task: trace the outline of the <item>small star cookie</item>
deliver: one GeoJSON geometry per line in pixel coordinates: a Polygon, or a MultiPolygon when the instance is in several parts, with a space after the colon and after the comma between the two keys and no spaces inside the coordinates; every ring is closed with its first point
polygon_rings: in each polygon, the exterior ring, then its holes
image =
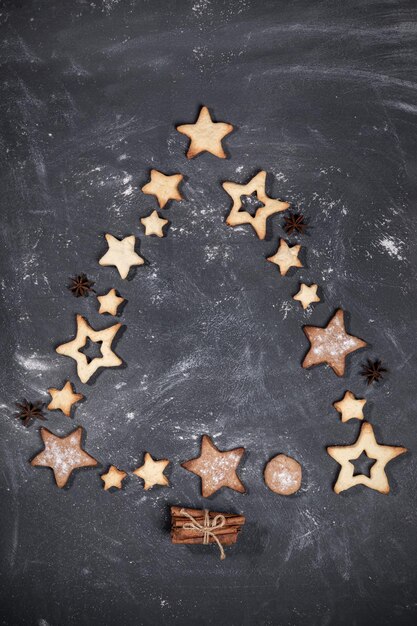
{"type": "Polygon", "coordinates": [[[355,419],[364,420],[363,409],[367,401],[365,399],[360,399],[356,398],[354,394],[350,391],[346,391],[346,392],[342,400],[333,403],[333,407],[341,414],[341,421],[346,422],[351,419],[355,419]]]}
{"type": "Polygon", "coordinates": [[[133,471],[133,474],[144,480],[144,489],[148,490],[156,485],[168,486],[169,482],[167,478],[163,473],[170,461],[166,459],[155,461],[147,451],[144,458],[144,464],[140,467],[133,471]]]}
{"type": "Polygon", "coordinates": [[[188,149],[187,156],[188,160],[203,152],[208,152],[219,158],[227,158],[222,146],[222,139],[234,130],[232,124],[221,122],[213,122],[208,107],[204,106],[201,109],[196,123],[192,124],[184,124],[176,127],[177,131],[187,136],[191,140],[188,149]]]}
{"type": "Polygon", "coordinates": [[[84,398],[83,394],[79,393],[74,393],[72,384],[68,380],[62,389],[50,388],[47,390],[51,397],[51,401],[47,407],[48,410],[61,410],[66,416],[71,417],[71,410],[73,405],[84,398]]]}
{"type": "Polygon", "coordinates": [[[141,222],[145,228],[145,235],[149,236],[154,235],[161,238],[165,236],[163,230],[164,226],[168,224],[169,220],[161,218],[156,210],[155,210],[146,217],[140,219],[141,222]]]}
{"type": "Polygon", "coordinates": [[[299,301],[305,311],[312,303],[319,302],[320,298],[317,294],[318,286],[317,284],[313,284],[309,286],[301,282],[299,291],[293,297],[294,301],[299,301]]]}
{"type": "Polygon", "coordinates": [[[220,451],[214,444],[209,436],[203,435],[201,442],[201,447],[200,456],[188,461],[181,463],[182,467],[195,474],[201,478],[201,484],[202,496],[206,498],[210,496],[223,487],[228,487],[241,493],[245,493],[245,487],[237,475],[237,468],[245,451],[243,447],[238,448],[226,451],[220,451]]]}
{"type": "Polygon", "coordinates": [[[150,173],[150,181],[141,188],[143,193],[156,196],[160,208],[163,209],[167,203],[171,200],[179,201],[183,199],[178,189],[179,185],[183,179],[183,174],[166,175],[153,168],[150,173]]]}
{"type": "Polygon", "coordinates": [[[113,465],[111,465],[109,469],[106,473],[101,475],[101,479],[104,483],[103,487],[105,491],[113,488],[121,489],[123,480],[126,478],[127,474],[126,472],[120,470],[113,465]]]}
{"type": "Polygon", "coordinates": [[[398,456],[407,452],[406,448],[398,446],[391,446],[378,444],[375,438],[372,425],[365,421],[361,427],[360,434],[357,440],[353,445],[343,446],[332,446],[327,448],[327,452],[332,458],[338,462],[341,467],[337,480],[334,486],[334,491],[338,494],[356,485],[363,485],[384,494],[388,494],[390,490],[388,479],[384,469],[387,463],[398,456]],[[370,477],[362,474],[354,475],[355,468],[351,461],[359,458],[364,452],[369,459],[376,460],[370,470],[370,477]]]}
{"type": "Polygon", "coordinates": [[[99,310],[99,314],[109,314],[113,316],[117,316],[117,311],[119,307],[125,300],[123,297],[118,296],[116,291],[113,287],[106,295],[97,296],[100,306],[99,310]]]}
{"type": "Polygon", "coordinates": [[[45,428],[40,428],[40,434],[44,444],[44,449],[32,459],[31,465],[38,467],[50,467],[53,471],[56,483],[59,488],[63,488],[67,483],[73,471],[79,468],[96,466],[99,462],[86,452],[82,446],[83,427],[79,427],[66,436],[62,437],[55,435],[45,428]]]}
{"type": "Polygon", "coordinates": [[[293,267],[299,268],[304,266],[303,265],[298,257],[299,252],[301,248],[301,245],[288,246],[288,245],[284,239],[280,239],[280,243],[276,253],[272,256],[267,258],[267,261],[276,264],[279,268],[281,276],[285,276],[290,268],[293,267]]]}
{"type": "Polygon", "coordinates": [[[82,383],[86,383],[100,367],[117,367],[122,365],[122,361],[113,351],[111,345],[116,335],[122,324],[118,323],[99,331],[94,330],[81,315],[76,315],[77,331],[75,338],[69,342],[59,345],[56,349],[57,353],[71,358],[75,360],[77,364],[77,373],[82,383]],[[87,339],[97,343],[101,343],[100,349],[102,356],[89,360],[85,354],[81,351],[87,344],[87,339]]]}
{"type": "Polygon", "coordinates": [[[324,363],[328,364],[338,376],[343,376],[345,372],[345,365],[346,357],[351,353],[366,346],[366,342],[352,335],[346,333],[343,310],[338,309],[325,328],[310,326],[305,326],[303,330],[310,342],[310,348],[302,364],[302,368],[307,368],[324,363]]]}
{"type": "Polygon", "coordinates": [[[132,266],[140,266],[144,264],[144,259],[135,252],[135,242],[136,240],[134,235],[128,236],[120,240],[110,234],[106,234],[105,236],[109,249],[99,261],[100,266],[115,266],[119,272],[122,279],[126,279],[132,266]]]}
{"type": "Polygon", "coordinates": [[[233,227],[243,224],[250,224],[254,229],[259,239],[265,239],[266,233],[266,224],[268,217],[278,212],[286,211],[290,206],[289,203],[270,198],[266,193],[265,189],[267,172],[261,171],[246,184],[239,184],[231,182],[224,182],[222,185],[224,189],[233,200],[233,204],[230,212],[226,219],[226,224],[233,227]],[[242,196],[250,196],[255,194],[258,201],[263,205],[257,209],[253,217],[248,211],[242,210],[242,196]]]}

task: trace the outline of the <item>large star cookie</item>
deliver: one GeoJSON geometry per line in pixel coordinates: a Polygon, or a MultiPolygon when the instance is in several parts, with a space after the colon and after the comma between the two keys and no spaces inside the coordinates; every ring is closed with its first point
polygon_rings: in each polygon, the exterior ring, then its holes
{"type": "Polygon", "coordinates": [[[227,158],[222,146],[222,139],[227,135],[233,131],[233,127],[230,123],[217,122],[213,122],[207,107],[203,106],[201,109],[196,123],[192,124],[184,124],[176,127],[177,131],[189,137],[190,143],[187,154],[187,158],[190,159],[203,152],[208,152],[219,158],[227,158]]]}
{"type": "Polygon", "coordinates": [[[201,442],[201,449],[200,456],[181,464],[182,467],[201,477],[201,482],[202,496],[206,498],[210,496],[222,487],[228,487],[239,492],[244,493],[245,489],[237,474],[237,468],[245,451],[243,447],[238,448],[227,451],[220,451],[214,444],[209,436],[203,435],[201,442]]]}
{"type": "Polygon", "coordinates": [[[270,198],[266,193],[265,187],[266,183],[266,171],[261,171],[246,184],[239,184],[231,182],[224,182],[222,186],[233,200],[232,208],[226,219],[226,224],[234,227],[243,224],[250,224],[254,229],[259,239],[264,239],[266,235],[266,224],[268,217],[279,212],[284,211],[290,207],[289,203],[270,198]],[[242,196],[250,196],[254,193],[258,201],[262,203],[253,216],[248,212],[242,209],[242,196]]]}
{"type": "Polygon", "coordinates": [[[366,346],[366,342],[356,337],[346,333],[344,321],[344,310],[338,309],[333,317],[325,328],[310,326],[305,326],[303,329],[310,342],[310,348],[302,364],[302,368],[307,368],[324,363],[328,364],[338,376],[343,376],[345,371],[345,365],[346,357],[351,353],[366,346]]]}
{"type": "Polygon", "coordinates": [[[70,357],[76,361],[77,365],[77,373],[82,383],[86,383],[100,367],[116,367],[121,365],[122,361],[114,352],[111,346],[114,338],[122,324],[118,323],[99,331],[94,330],[81,315],[76,315],[77,331],[75,338],[69,342],[59,345],[55,350],[59,354],[70,357]],[[101,343],[100,349],[102,356],[96,357],[91,360],[81,351],[86,345],[89,338],[92,342],[101,343]]]}
{"type": "Polygon", "coordinates": [[[388,494],[390,490],[388,479],[385,471],[385,467],[389,461],[402,454],[408,451],[405,447],[377,444],[371,424],[364,422],[361,427],[360,434],[355,444],[348,446],[332,446],[327,448],[328,454],[340,464],[341,468],[336,482],[334,486],[334,491],[338,494],[356,485],[363,485],[380,492],[384,494],[388,494]],[[370,469],[370,477],[363,474],[354,475],[354,466],[351,461],[358,459],[364,452],[369,459],[376,461],[370,469]]]}
{"type": "Polygon", "coordinates": [[[76,469],[84,467],[92,467],[98,464],[97,460],[86,452],[82,447],[82,440],[83,428],[79,427],[68,435],[63,437],[56,436],[45,428],[41,428],[40,432],[44,445],[44,450],[35,456],[31,462],[31,466],[44,467],[48,467],[53,470],[55,479],[57,486],[61,488],[65,486],[72,472],[76,469]]]}

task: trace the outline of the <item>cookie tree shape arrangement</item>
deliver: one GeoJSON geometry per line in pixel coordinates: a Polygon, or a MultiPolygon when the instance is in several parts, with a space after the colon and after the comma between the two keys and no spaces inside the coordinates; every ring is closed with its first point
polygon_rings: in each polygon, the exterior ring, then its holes
{"type": "Polygon", "coordinates": [[[281,276],[285,276],[291,267],[300,268],[304,266],[298,257],[301,247],[300,245],[289,246],[284,239],[280,239],[279,247],[275,254],[267,258],[268,261],[278,266],[280,271],[281,276]]]}
{"type": "Polygon", "coordinates": [[[51,402],[47,405],[48,410],[61,410],[66,416],[70,417],[71,415],[72,406],[84,398],[83,394],[77,393],[74,392],[73,387],[70,381],[67,381],[62,389],[50,388],[47,390],[51,397],[51,402]]]}
{"type": "Polygon", "coordinates": [[[195,474],[201,478],[201,488],[203,497],[208,497],[223,487],[228,487],[241,493],[246,492],[245,487],[237,475],[237,468],[245,451],[244,447],[241,447],[227,451],[220,451],[214,444],[209,436],[203,435],[201,442],[201,447],[200,456],[181,464],[182,467],[195,474]]]}
{"type": "Polygon", "coordinates": [[[94,330],[81,315],[76,315],[77,331],[75,338],[71,341],[60,345],[55,349],[57,353],[71,358],[75,360],[77,365],[77,373],[82,383],[87,383],[100,367],[117,367],[121,365],[122,361],[115,353],[112,349],[112,343],[116,335],[122,324],[118,323],[99,331],[94,330]],[[102,356],[89,360],[85,354],[81,351],[86,345],[88,339],[101,345],[100,349],[102,356]]]}
{"type": "Polygon", "coordinates": [[[310,326],[305,326],[303,330],[310,342],[310,348],[302,364],[302,368],[307,368],[324,363],[329,365],[338,376],[343,376],[345,372],[345,364],[346,358],[349,354],[366,346],[366,342],[352,335],[346,333],[343,310],[338,309],[333,317],[325,328],[310,326]]]}
{"type": "Polygon", "coordinates": [[[219,158],[227,158],[222,146],[222,139],[234,130],[232,124],[221,122],[213,122],[209,111],[207,107],[203,106],[200,111],[197,121],[193,124],[184,124],[176,127],[177,131],[187,136],[190,140],[187,156],[188,160],[192,158],[203,152],[208,152],[219,158]]]}
{"type": "Polygon", "coordinates": [[[290,207],[289,203],[270,198],[266,193],[265,187],[266,183],[266,171],[261,171],[246,184],[241,184],[230,182],[224,182],[222,186],[231,198],[233,202],[231,210],[226,219],[226,224],[233,227],[244,224],[250,224],[254,229],[259,239],[265,239],[266,233],[266,225],[268,217],[276,213],[284,211],[290,207]],[[255,194],[257,198],[263,205],[256,210],[254,217],[248,211],[242,210],[242,196],[250,196],[255,194]]]}
{"type": "Polygon", "coordinates": [[[170,200],[179,201],[183,199],[179,190],[179,185],[183,179],[183,174],[166,175],[153,168],[150,173],[150,181],[142,187],[142,192],[146,194],[153,195],[157,198],[160,209],[163,209],[170,200]]]}
{"type": "Polygon", "coordinates": [[[70,476],[75,469],[86,467],[92,467],[98,464],[97,460],[86,452],[82,446],[83,427],[79,427],[66,436],[60,437],[55,435],[45,428],[41,428],[40,432],[44,445],[44,450],[37,455],[31,462],[31,466],[42,467],[47,467],[53,470],[56,483],[59,488],[64,487],[67,483],[70,476]]]}
{"type": "Polygon", "coordinates": [[[106,234],[105,236],[108,246],[108,251],[100,258],[99,263],[102,266],[115,266],[119,272],[122,279],[126,279],[130,271],[131,267],[144,265],[145,260],[135,252],[135,243],[136,239],[134,235],[128,236],[120,240],[110,234],[106,234]]]}
{"type": "Polygon", "coordinates": [[[387,463],[398,456],[408,452],[406,448],[398,446],[381,445],[376,442],[372,426],[369,422],[364,422],[361,427],[360,434],[355,444],[348,446],[332,446],[327,448],[328,454],[340,464],[341,468],[336,482],[334,486],[334,491],[338,494],[356,485],[363,485],[384,494],[388,494],[390,490],[388,479],[384,469],[387,463]],[[370,470],[370,477],[362,474],[354,475],[354,465],[350,462],[359,458],[363,452],[369,459],[376,460],[370,470]]]}

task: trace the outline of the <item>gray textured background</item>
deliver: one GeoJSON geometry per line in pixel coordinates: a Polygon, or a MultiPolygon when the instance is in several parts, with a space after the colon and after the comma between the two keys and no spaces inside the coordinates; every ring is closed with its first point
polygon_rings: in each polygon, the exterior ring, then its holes
{"type": "Polygon", "coordinates": [[[415,366],[415,242],[416,168],[417,10],[414,2],[346,0],[338,2],[236,0],[52,2],[1,2],[1,255],[2,321],[0,477],[2,575],[0,589],[2,624],[59,625],[168,624],[389,625],[417,623],[416,459],[415,366]],[[32,468],[27,461],[42,448],[37,424],[26,430],[13,416],[15,399],[47,399],[46,388],[61,385],[68,376],[87,397],[72,419],[50,412],[47,426],[61,436],[80,424],[87,430],[86,449],[101,461],[130,471],[141,464],[143,451],[171,459],[171,489],[143,490],[140,480],[130,477],[123,491],[111,495],[101,490],[100,469],[78,472],[69,489],[56,489],[51,471],[32,468]],[[259,168],[269,171],[269,192],[300,207],[312,223],[309,236],[303,237],[305,269],[281,278],[276,267],[264,261],[282,235],[283,215],[272,217],[268,241],[260,242],[249,227],[230,229],[223,223],[230,205],[220,181],[246,182],[259,168]],[[66,288],[68,276],[85,271],[101,293],[115,286],[128,301],[121,319],[127,328],[116,347],[127,368],[104,371],[92,386],[78,383],[72,361],[54,354],[54,346],[74,336],[76,312],[84,314],[96,329],[112,322],[97,314],[96,298],[74,299],[66,288]],[[331,405],[348,389],[367,398],[366,413],[381,443],[406,445],[412,452],[388,466],[392,493],[387,497],[361,487],[336,497],[331,488],[338,467],[325,451],[325,445],[354,442],[360,426],[356,420],[343,425],[331,405]],[[170,545],[168,505],[176,503],[245,513],[248,523],[223,564],[214,549],[170,545]],[[348,311],[348,330],[370,342],[370,350],[351,356],[345,380],[322,367],[305,372],[299,365],[309,345],[300,327],[307,322],[323,326],[339,305],[348,311]],[[241,473],[248,495],[223,490],[207,502],[200,497],[198,479],[178,466],[180,461],[196,456],[204,431],[223,449],[243,444],[248,449],[241,473]],[[155,199],[140,192],[151,167],[185,174],[184,200],[163,211],[172,223],[165,240],[144,237],[138,219],[157,206],[155,199]],[[201,103],[209,106],[217,119],[235,124],[236,130],[225,142],[231,158],[223,161],[206,154],[188,162],[185,157],[186,139],[175,131],[175,124],[194,121],[201,103]],[[106,249],[103,233],[136,234],[149,265],[138,269],[131,281],[121,281],[113,268],[99,268],[97,261],[106,249]],[[295,456],[304,467],[303,489],[293,498],[280,498],[267,490],[261,476],[266,460],[280,451],[295,456]],[[368,389],[357,372],[367,355],[383,358],[391,372],[382,386],[368,389]],[[292,299],[300,279],[319,283],[324,300],[307,315],[292,299]]]}

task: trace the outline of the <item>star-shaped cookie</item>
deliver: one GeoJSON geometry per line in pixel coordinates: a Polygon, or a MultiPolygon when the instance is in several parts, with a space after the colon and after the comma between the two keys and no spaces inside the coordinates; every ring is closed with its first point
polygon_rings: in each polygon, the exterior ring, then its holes
{"type": "Polygon", "coordinates": [[[163,473],[170,461],[166,459],[155,461],[147,451],[144,458],[144,464],[140,467],[133,471],[133,474],[144,480],[144,489],[148,490],[155,485],[168,486],[169,482],[167,478],[163,473]]]}
{"type": "Polygon", "coordinates": [[[354,394],[350,391],[346,391],[346,392],[342,400],[333,403],[333,407],[341,414],[341,421],[346,422],[351,419],[355,419],[364,420],[363,409],[367,401],[365,399],[360,399],[356,398],[354,394]]]}
{"type": "Polygon", "coordinates": [[[267,261],[276,264],[279,268],[281,276],[285,276],[290,268],[293,267],[299,268],[304,266],[303,265],[298,257],[299,252],[301,248],[301,245],[288,246],[288,245],[284,239],[280,239],[280,243],[276,253],[272,256],[267,258],[267,261]]]}
{"type": "Polygon", "coordinates": [[[31,465],[39,467],[48,467],[53,470],[56,483],[60,489],[65,486],[72,472],[76,469],[84,467],[92,467],[97,465],[99,462],[86,452],[82,446],[83,427],[79,427],[66,436],[60,437],[55,435],[45,428],[41,428],[40,432],[44,445],[44,449],[32,459],[31,465]]]}
{"type": "Polygon", "coordinates": [[[276,213],[284,211],[290,207],[289,203],[270,198],[266,193],[265,189],[267,172],[262,170],[246,184],[239,184],[231,182],[225,182],[221,185],[233,200],[232,208],[226,219],[226,224],[234,227],[243,224],[251,224],[260,240],[266,237],[266,224],[268,217],[276,213]],[[262,206],[257,209],[253,217],[248,211],[241,210],[242,206],[242,196],[250,196],[254,193],[262,206]]]}
{"type": "Polygon", "coordinates": [[[360,434],[357,440],[353,445],[347,446],[332,446],[327,448],[328,454],[341,465],[341,468],[337,480],[334,486],[334,491],[338,494],[356,485],[363,485],[380,492],[384,494],[388,494],[390,490],[388,479],[385,472],[385,467],[389,461],[402,454],[408,451],[406,448],[398,446],[381,445],[376,442],[372,426],[368,422],[364,422],[361,427],[360,434]],[[362,453],[375,461],[370,470],[370,477],[362,474],[354,475],[355,468],[351,461],[359,458],[362,453]]]}
{"type": "Polygon", "coordinates": [[[366,342],[356,337],[346,333],[344,321],[344,310],[338,309],[333,317],[325,328],[310,326],[305,326],[303,330],[310,342],[310,348],[302,364],[302,368],[307,368],[324,363],[328,364],[338,376],[343,376],[345,372],[345,365],[346,357],[351,353],[366,346],[366,342]]]}
{"type": "Polygon", "coordinates": [[[113,465],[111,465],[109,469],[106,473],[101,475],[101,479],[104,483],[103,487],[105,491],[113,488],[121,489],[123,481],[127,475],[127,473],[118,469],[118,468],[113,465]]]}
{"type": "Polygon", "coordinates": [[[117,291],[114,288],[108,291],[108,293],[97,297],[100,305],[99,314],[109,314],[113,316],[117,316],[117,311],[119,307],[125,300],[123,297],[117,296],[117,291]]]}
{"type": "Polygon", "coordinates": [[[113,351],[111,345],[114,338],[122,324],[118,323],[99,331],[94,330],[81,315],[76,315],[77,331],[75,338],[69,342],[59,345],[55,350],[59,354],[70,357],[76,361],[77,365],[77,373],[82,383],[86,383],[100,367],[116,367],[121,365],[122,361],[113,351]],[[94,342],[101,343],[100,349],[102,356],[89,360],[85,354],[80,350],[87,345],[87,338],[94,342]]]}
{"type": "Polygon", "coordinates": [[[149,236],[154,235],[161,238],[165,236],[163,230],[164,226],[168,225],[168,220],[161,218],[156,210],[155,210],[146,217],[140,219],[141,222],[145,228],[145,235],[149,236]]]}
{"type": "Polygon", "coordinates": [[[66,416],[71,417],[71,410],[73,405],[84,398],[83,394],[78,393],[74,393],[72,384],[68,380],[62,389],[50,388],[47,390],[51,397],[51,401],[47,407],[50,410],[61,410],[66,416]]]}
{"type": "Polygon", "coordinates": [[[120,240],[110,234],[106,234],[105,237],[108,244],[108,251],[100,258],[99,263],[102,266],[115,266],[119,272],[122,279],[126,279],[132,266],[139,266],[144,264],[144,259],[135,252],[135,236],[133,235],[128,236],[120,240]]]}
{"type": "Polygon", "coordinates": [[[293,297],[294,301],[299,301],[305,311],[312,303],[319,302],[320,298],[317,294],[318,286],[317,284],[313,284],[309,286],[301,282],[299,291],[293,297]]]}
{"type": "Polygon", "coordinates": [[[197,121],[193,124],[184,124],[176,127],[177,131],[189,137],[190,143],[187,154],[187,158],[190,159],[203,152],[208,152],[219,158],[227,158],[222,146],[222,139],[234,130],[232,124],[221,122],[213,122],[209,111],[207,107],[203,106],[200,111],[197,121]]]}
{"type": "Polygon", "coordinates": [[[179,201],[183,199],[178,188],[183,178],[183,174],[166,175],[153,168],[150,173],[150,181],[141,188],[143,193],[156,196],[160,209],[164,208],[167,203],[171,200],[179,201]]]}
{"type": "Polygon", "coordinates": [[[201,447],[200,456],[181,464],[182,467],[195,474],[201,478],[201,484],[202,496],[206,498],[210,496],[223,487],[228,487],[241,493],[245,493],[245,488],[237,474],[237,468],[246,449],[242,447],[226,451],[220,451],[214,444],[209,436],[203,435],[201,442],[201,447]]]}

